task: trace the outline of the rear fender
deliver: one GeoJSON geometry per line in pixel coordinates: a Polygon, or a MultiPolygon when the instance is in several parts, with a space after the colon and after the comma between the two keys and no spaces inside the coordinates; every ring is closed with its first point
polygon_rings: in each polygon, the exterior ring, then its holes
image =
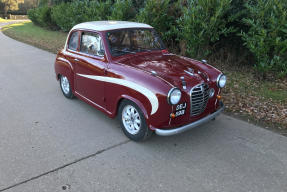
{"type": "Polygon", "coordinates": [[[66,59],[62,57],[58,57],[56,60],[55,65],[55,71],[57,80],[59,80],[60,76],[62,75],[67,77],[68,78],[71,85],[72,90],[74,91],[74,72],[72,64],[66,59]]]}

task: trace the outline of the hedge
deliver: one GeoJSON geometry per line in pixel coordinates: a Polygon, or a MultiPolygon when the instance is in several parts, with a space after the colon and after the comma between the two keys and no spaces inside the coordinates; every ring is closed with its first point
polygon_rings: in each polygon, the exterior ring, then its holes
{"type": "Polygon", "coordinates": [[[185,40],[187,52],[186,50],[187,55],[197,58],[204,57],[209,55],[211,50],[210,46],[219,40],[222,35],[226,36],[230,33],[234,31],[234,27],[228,27],[229,22],[228,18],[227,13],[231,8],[231,0],[212,0],[214,1],[206,0],[202,0],[198,1],[192,1],[188,2],[187,6],[183,8],[183,15],[179,18],[178,22],[180,39],[185,40]]]}
{"type": "Polygon", "coordinates": [[[41,26],[42,27],[46,27],[53,28],[57,27],[53,21],[52,22],[51,13],[51,8],[47,6],[46,6],[34,9],[32,9],[28,10],[28,16],[31,21],[37,25],[41,26]]]}
{"type": "Polygon", "coordinates": [[[278,72],[280,76],[285,76],[287,73],[287,4],[286,0],[258,0],[254,2],[250,1],[245,5],[248,12],[247,17],[242,20],[250,29],[246,32],[242,32],[241,35],[244,41],[244,45],[246,45],[253,54],[255,56],[256,62],[255,66],[263,75],[270,71],[278,72]]]}
{"type": "Polygon", "coordinates": [[[71,2],[67,0],[55,0],[56,3],[52,6],[44,5],[35,9],[29,10],[28,15],[31,20],[37,25],[54,29],[60,29],[63,31],[68,31],[75,25],[82,22],[101,20],[123,20],[136,21],[150,24],[159,32],[167,46],[172,49],[185,55],[199,59],[209,57],[218,50],[229,44],[236,45],[237,49],[246,48],[248,51],[255,59],[254,67],[261,73],[263,77],[270,72],[276,73],[280,76],[287,76],[287,5],[286,0],[181,0],[101,0],[72,0],[71,2]]]}

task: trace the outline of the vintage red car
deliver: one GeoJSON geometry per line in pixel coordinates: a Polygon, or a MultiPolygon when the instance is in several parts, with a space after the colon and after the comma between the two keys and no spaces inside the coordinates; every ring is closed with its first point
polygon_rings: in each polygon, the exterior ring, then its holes
{"type": "Polygon", "coordinates": [[[166,136],[183,132],[213,119],[224,110],[221,100],[220,92],[226,83],[226,76],[209,64],[205,60],[199,61],[169,53],[156,32],[150,25],[140,23],[120,21],[98,21],[78,24],[69,33],[65,47],[57,55],[55,66],[56,77],[59,81],[62,92],[68,98],[75,96],[105,113],[111,118],[118,117],[125,135],[131,139],[137,141],[146,139],[154,132],[159,135],[166,136]]]}

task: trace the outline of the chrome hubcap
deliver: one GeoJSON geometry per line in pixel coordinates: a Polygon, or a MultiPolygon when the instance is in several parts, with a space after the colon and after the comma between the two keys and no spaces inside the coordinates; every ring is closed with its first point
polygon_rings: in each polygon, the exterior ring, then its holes
{"type": "Polygon", "coordinates": [[[70,89],[69,81],[68,81],[67,77],[63,76],[61,76],[61,86],[64,93],[67,94],[69,93],[70,89]]]}
{"type": "Polygon", "coordinates": [[[140,130],[141,124],[141,119],[139,114],[135,107],[131,106],[132,105],[128,105],[126,106],[125,106],[122,112],[122,121],[125,128],[129,133],[133,135],[137,134],[140,130]]]}

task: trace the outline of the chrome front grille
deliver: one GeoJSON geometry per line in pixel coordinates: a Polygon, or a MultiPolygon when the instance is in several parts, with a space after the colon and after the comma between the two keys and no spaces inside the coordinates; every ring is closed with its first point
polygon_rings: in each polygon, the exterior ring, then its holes
{"type": "Polygon", "coordinates": [[[190,92],[191,100],[191,116],[193,116],[200,115],[203,111],[204,113],[205,108],[206,108],[209,97],[209,88],[207,84],[201,84],[192,88],[190,92]]]}

